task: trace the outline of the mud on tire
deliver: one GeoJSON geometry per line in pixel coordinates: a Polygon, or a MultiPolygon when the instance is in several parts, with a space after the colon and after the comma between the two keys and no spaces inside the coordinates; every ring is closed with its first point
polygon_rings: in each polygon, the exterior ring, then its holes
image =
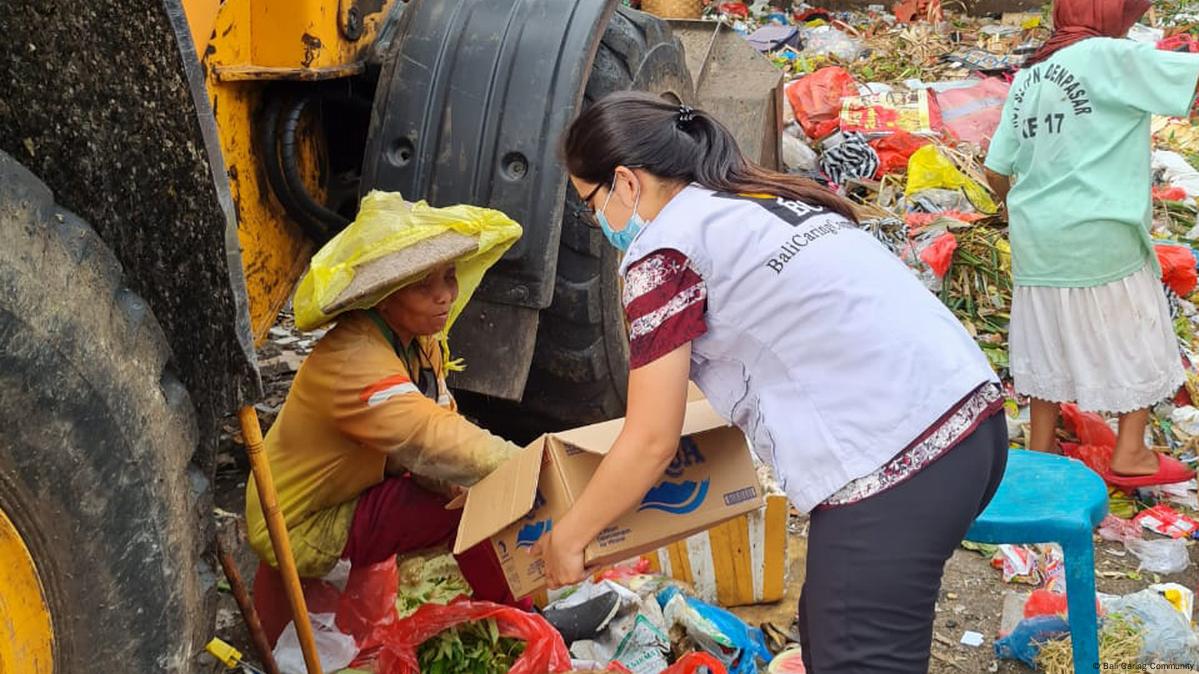
{"type": "Polygon", "coordinates": [[[69,674],[93,672],[190,672],[211,632],[215,601],[215,579],[203,555],[211,534],[208,480],[191,462],[198,438],[192,404],[182,384],[166,370],[170,349],[146,302],[122,286],[120,265],[96,233],[84,221],[59,207],[45,185],[8,155],[0,154],[0,319],[0,500],[0,506],[19,530],[35,562],[50,609],[54,633],[54,672],[69,674]]]}

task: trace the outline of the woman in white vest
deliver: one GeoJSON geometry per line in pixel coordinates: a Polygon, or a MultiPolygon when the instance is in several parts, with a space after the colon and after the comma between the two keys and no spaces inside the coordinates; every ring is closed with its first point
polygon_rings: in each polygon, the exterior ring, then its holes
{"type": "Polygon", "coordinates": [[[794,506],[811,514],[806,577],[798,612],[806,666],[815,674],[927,671],[935,605],[945,562],[992,496],[1004,472],[1008,442],[1000,389],[986,359],[963,327],[897,258],[856,225],[850,204],[808,180],[766,170],[745,160],[728,130],[706,113],[643,94],[621,93],[604,98],[578,116],[565,137],[565,156],[572,183],[611,243],[626,252],[621,267],[630,332],[630,366],[627,419],[622,432],[577,503],[536,546],[554,586],[583,579],[583,549],[602,529],[638,503],[672,461],[681,431],[689,378],[697,383],[717,410],[743,430],[759,456],[770,463],[794,506]]]}

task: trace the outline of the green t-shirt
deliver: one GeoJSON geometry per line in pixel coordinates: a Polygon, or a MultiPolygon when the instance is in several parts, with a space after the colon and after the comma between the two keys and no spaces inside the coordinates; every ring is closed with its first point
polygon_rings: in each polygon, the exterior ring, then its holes
{"type": "Polygon", "coordinates": [[[997,173],[1016,177],[1008,198],[1014,281],[1021,286],[1088,287],[1109,283],[1141,270],[1147,263],[1157,266],[1149,235],[1151,220],[1151,166],[1150,123],[1152,114],[1187,116],[1199,77],[1199,55],[1160,51],[1149,45],[1118,39],[1090,38],[1057,52],[1048,60],[1019,72],[1012,86],[985,165],[997,173]]]}

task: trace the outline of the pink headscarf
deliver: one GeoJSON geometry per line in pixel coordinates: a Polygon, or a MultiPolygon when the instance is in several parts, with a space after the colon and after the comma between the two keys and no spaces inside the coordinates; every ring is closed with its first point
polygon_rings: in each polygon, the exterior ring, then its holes
{"type": "Polygon", "coordinates": [[[1025,67],[1044,61],[1060,50],[1082,40],[1093,37],[1123,37],[1151,5],[1150,0],[1055,0],[1053,10],[1054,32],[1046,43],[1024,63],[1025,67]]]}

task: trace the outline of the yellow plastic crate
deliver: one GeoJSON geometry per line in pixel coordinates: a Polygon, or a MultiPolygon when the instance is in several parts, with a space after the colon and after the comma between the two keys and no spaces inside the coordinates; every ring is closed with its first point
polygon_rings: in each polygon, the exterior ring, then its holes
{"type": "Polygon", "coordinates": [[[670,544],[644,556],[648,561],[652,570],[690,584],[700,598],[724,607],[774,602],[783,598],[786,566],[788,501],[784,495],[767,495],[765,506],[760,510],[740,516],[683,540],[670,544]]]}

